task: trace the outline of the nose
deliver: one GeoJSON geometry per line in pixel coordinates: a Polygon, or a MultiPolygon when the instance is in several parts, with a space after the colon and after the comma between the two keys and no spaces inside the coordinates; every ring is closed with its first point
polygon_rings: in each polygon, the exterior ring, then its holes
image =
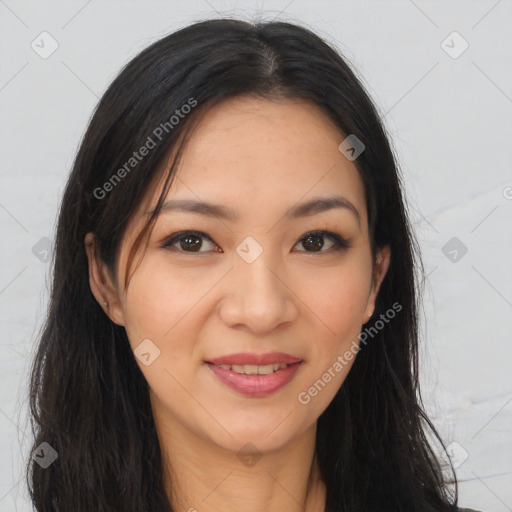
{"type": "Polygon", "coordinates": [[[272,264],[264,251],[255,261],[249,263],[235,253],[233,267],[226,280],[224,295],[219,312],[222,321],[229,327],[244,328],[256,334],[262,334],[273,330],[280,325],[292,322],[297,317],[297,309],[294,301],[295,295],[286,281],[284,273],[281,267],[272,264]]]}

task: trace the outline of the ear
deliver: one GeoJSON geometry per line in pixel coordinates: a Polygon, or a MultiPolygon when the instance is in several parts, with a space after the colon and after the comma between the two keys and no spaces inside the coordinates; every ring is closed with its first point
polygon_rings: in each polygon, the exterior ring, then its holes
{"type": "Polygon", "coordinates": [[[380,287],[389,267],[391,257],[391,253],[389,245],[386,245],[378,250],[375,261],[373,271],[372,284],[366,308],[363,319],[363,324],[369,320],[375,309],[375,303],[380,287]]]}
{"type": "Polygon", "coordinates": [[[100,258],[94,233],[90,232],[86,234],[84,241],[86,253],[88,258],[89,278],[90,287],[93,294],[96,299],[109,318],[116,324],[125,326],[123,308],[118,294],[117,287],[106,265],[100,258]]]}

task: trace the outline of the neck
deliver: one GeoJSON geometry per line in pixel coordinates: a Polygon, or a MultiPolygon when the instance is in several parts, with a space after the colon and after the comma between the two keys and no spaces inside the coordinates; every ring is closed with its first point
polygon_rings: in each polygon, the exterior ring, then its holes
{"type": "Polygon", "coordinates": [[[300,437],[286,446],[271,452],[257,453],[243,457],[235,452],[223,448],[185,429],[177,423],[169,425],[167,421],[165,431],[159,430],[158,434],[166,463],[166,484],[173,508],[177,512],[238,512],[242,510],[246,512],[281,512],[285,510],[289,512],[323,512],[325,505],[325,486],[321,480],[315,453],[316,423],[300,437]]]}

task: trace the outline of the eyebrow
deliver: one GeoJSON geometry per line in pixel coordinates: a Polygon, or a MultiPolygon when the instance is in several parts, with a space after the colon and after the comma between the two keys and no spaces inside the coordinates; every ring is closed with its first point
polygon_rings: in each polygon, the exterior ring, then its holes
{"type": "MultiPolygon", "coordinates": [[[[359,212],[352,202],[341,196],[326,197],[314,198],[306,202],[300,203],[292,207],[283,217],[289,220],[310,216],[333,209],[340,208],[346,209],[354,214],[357,219],[359,226],[361,221],[359,212]]],[[[190,212],[210,217],[231,221],[235,221],[239,218],[236,211],[223,205],[188,199],[172,199],[167,201],[162,205],[161,212],[164,213],[176,211],[190,212]]],[[[146,211],[147,215],[153,213],[152,211],[146,211]]]]}

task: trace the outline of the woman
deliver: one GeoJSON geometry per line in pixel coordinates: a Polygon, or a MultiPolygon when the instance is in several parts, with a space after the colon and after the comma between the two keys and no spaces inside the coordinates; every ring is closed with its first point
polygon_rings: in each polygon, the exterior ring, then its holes
{"type": "Polygon", "coordinates": [[[48,315],[31,374],[31,409],[35,433],[33,459],[26,469],[31,498],[38,511],[327,511],[458,511],[456,479],[451,489],[435,454],[442,443],[422,407],[418,389],[418,275],[422,265],[405,208],[397,165],[376,110],[356,76],[336,50],[306,28],[279,22],[253,24],[227,19],[198,22],[160,40],[131,60],[104,94],[88,127],[64,193],[57,229],[53,287],[48,315]]]}

